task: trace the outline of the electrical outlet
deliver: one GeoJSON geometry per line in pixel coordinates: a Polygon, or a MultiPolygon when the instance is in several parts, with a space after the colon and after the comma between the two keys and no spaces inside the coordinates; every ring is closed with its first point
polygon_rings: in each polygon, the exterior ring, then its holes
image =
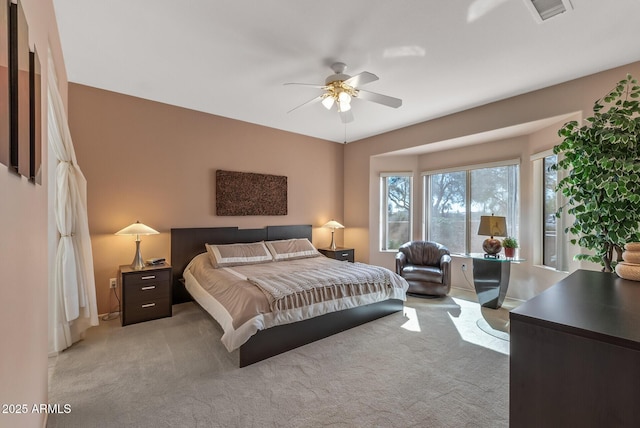
{"type": "Polygon", "coordinates": [[[110,288],[112,288],[112,289],[117,287],[117,282],[116,278],[110,278],[109,280],[110,288]]]}
{"type": "Polygon", "coordinates": [[[461,266],[461,270],[464,272],[468,271],[467,270],[467,266],[466,264],[462,264],[461,266]]]}

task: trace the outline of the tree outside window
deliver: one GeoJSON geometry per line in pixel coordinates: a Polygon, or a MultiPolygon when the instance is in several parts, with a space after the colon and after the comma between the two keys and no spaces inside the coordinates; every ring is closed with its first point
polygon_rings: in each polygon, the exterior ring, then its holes
{"type": "Polygon", "coordinates": [[[396,250],[404,243],[410,241],[411,237],[411,225],[412,219],[411,214],[412,196],[411,185],[412,179],[411,174],[382,175],[382,201],[381,205],[383,208],[382,219],[381,250],[396,250]]]}
{"type": "Polygon", "coordinates": [[[432,174],[425,177],[425,186],[428,190],[424,202],[430,204],[424,208],[428,214],[426,229],[427,239],[441,243],[449,248],[450,252],[463,254],[481,250],[483,241],[486,237],[477,235],[481,215],[493,214],[506,217],[509,236],[518,236],[518,181],[519,169],[518,165],[503,165],[484,168],[478,168],[432,174]]]}
{"type": "Polygon", "coordinates": [[[450,173],[435,174],[430,177],[430,197],[431,203],[429,209],[429,239],[444,244],[453,252],[465,253],[466,219],[466,171],[459,171],[450,173]]]}

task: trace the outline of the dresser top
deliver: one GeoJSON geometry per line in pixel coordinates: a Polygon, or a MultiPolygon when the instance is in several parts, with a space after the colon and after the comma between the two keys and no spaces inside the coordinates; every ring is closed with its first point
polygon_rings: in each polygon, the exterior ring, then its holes
{"type": "Polygon", "coordinates": [[[632,281],[619,278],[617,274],[583,270],[578,270],[548,289],[511,311],[510,316],[512,320],[524,321],[618,345],[640,350],[640,282],[632,281]]]}

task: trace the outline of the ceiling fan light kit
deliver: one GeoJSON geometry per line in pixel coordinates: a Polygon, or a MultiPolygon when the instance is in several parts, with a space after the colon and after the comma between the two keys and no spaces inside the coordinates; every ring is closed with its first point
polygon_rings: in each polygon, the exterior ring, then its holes
{"type": "Polygon", "coordinates": [[[286,83],[285,85],[291,84],[296,85],[313,86],[321,89],[325,92],[319,96],[289,111],[290,112],[314,101],[320,101],[327,110],[331,110],[335,104],[342,122],[347,123],[353,121],[353,115],[351,111],[351,103],[352,99],[357,98],[378,103],[390,107],[397,108],[402,105],[402,100],[384,95],[361,90],[359,86],[378,80],[377,76],[371,73],[365,71],[354,76],[350,76],[344,73],[347,65],[341,62],[336,62],[331,67],[334,73],[326,78],[324,86],[320,85],[313,85],[297,83],[286,83]]]}
{"type": "Polygon", "coordinates": [[[338,111],[346,111],[350,110],[351,106],[350,104],[353,97],[357,97],[358,92],[352,87],[348,85],[341,80],[337,80],[327,84],[325,87],[326,92],[321,95],[322,103],[326,109],[330,110],[335,103],[338,107],[338,111]]]}

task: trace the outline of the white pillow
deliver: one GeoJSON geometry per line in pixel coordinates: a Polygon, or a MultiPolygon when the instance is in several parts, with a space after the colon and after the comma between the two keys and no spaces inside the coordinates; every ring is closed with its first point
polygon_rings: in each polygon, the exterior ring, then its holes
{"type": "Polygon", "coordinates": [[[301,239],[295,239],[272,241],[267,241],[266,244],[275,261],[299,259],[301,258],[316,257],[321,255],[309,240],[305,238],[301,239]]]}
{"type": "Polygon", "coordinates": [[[215,268],[269,262],[273,261],[273,257],[263,242],[256,242],[254,243],[246,243],[234,244],[218,245],[204,244],[215,268]]]}

